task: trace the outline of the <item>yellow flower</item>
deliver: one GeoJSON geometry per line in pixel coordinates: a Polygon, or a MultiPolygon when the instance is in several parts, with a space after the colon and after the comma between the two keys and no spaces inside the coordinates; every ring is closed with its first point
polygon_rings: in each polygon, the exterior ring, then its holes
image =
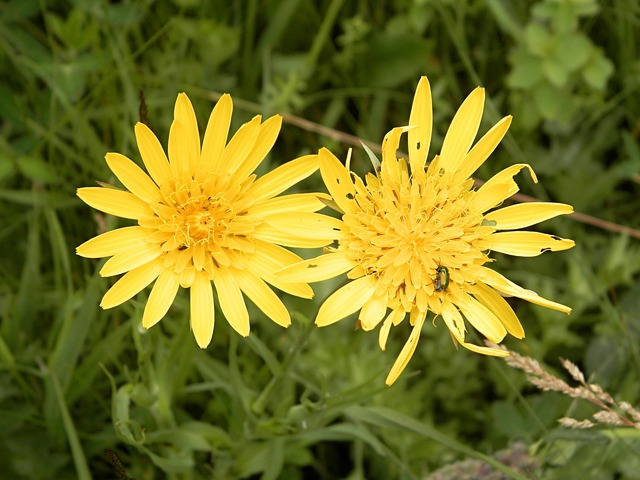
{"type": "Polygon", "coordinates": [[[441,153],[426,166],[432,127],[431,93],[427,78],[423,77],[417,86],[408,126],[395,128],[386,135],[382,147],[382,160],[377,175],[368,174],[364,181],[344,167],[332,153],[325,149],[319,150],[320,169],[324,182],[342,214],[342,226],[337,248],[330,248],[326,254],[284,269],[279,278],[284,281],[307,282],[321,281],[346,272],[351,281],[327,298],[319,310],[316,321],[319,326],[329,325],[359,310],[359,324],[367,332],[380,324],[379,345],[384,351],[390,328],[402,322],[408,312],[413,330],[385,382],[390,385],[398,378],[413,354],[428,312],[441,316],[456,342],[475,352],[497,356],[505,355],[504,351],[465,342],[465,320],[494,344],[501,342],[508,333],[518,338],[524,338],[524,331],[517,317],[503,296],[514,296],[545,307],[569,313],[569,308],[541,297],[515,284],[485,265],[493,260],[487,255],[491,250],[517,256],[536,256],[545,251],[565,250],[574,246],[573,241],[542,233],[513,231],[574,210],[571,206],[557,203],[526,203],[490,211],[519,190],[513,176],[525,167],[537,182],[530,165],[518,164],[502,170],[477,190],[471,177],[501,141],[511,122],[511,116],[504,117],[471,148],[477,133],[483,111],[484,91],[479,87],[469,95],[454,117],[444,140],[441,153]],[[408,132],[409,164],[396,155],[401,135],[408,132]]]}
{"type": "Polygon", "coordinates": [[[118,153],[107,153],[107,165],[128,191],[113,188],[91,187],[78,189],[78,196],[89,205],[108,214],[134,220],[137,224],[108,232],[91,239],[77,248],[78,255],[91,258],[110,257],[99,272],[104,277],[125,273],[102,298],[101,306],[106,309],[122,304],[155,280],[141,322],[147,329],[164,317],[175,297],[179,287],[190,288],[190,322],[197,344],[204,349],[211,341],[214,325],[214,286],[223,315],[234,329],[243,336],[249,335],[249,318],[242,292],[273,321],[287,328],[291,317],[284,305],[268,284],[296,296],[311,298],[314,293],[305,282],[283,283],[274,275],[276,271],[302,259],[279,245],[294,247],[317,247],[327,245],[335,235],[320,227],[322,216],[314,213],[325,205],[319,200],[324,194],[293,194],[277,197],[281,192],[318,170],[318,155],[304,156],[279,167],[258,179],[253,172],[273,146],[281,127],[281,116],[273,116],[262,123],[259,115],[241,127],[227,144],[232,111],[232,101],[230,95],[223,95],[212,111],[201,147],[195,112],[186,94],[182,93],[177,97],[168,143],[168,159],[158,139],[146,125],[139,123],[134,126],[137,144],[148,175],[130,159],[118,153]]]}

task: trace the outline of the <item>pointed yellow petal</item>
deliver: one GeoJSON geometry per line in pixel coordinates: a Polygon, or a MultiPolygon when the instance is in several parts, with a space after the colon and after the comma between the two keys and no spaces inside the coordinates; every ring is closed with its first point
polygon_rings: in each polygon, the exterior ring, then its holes
{"type": "Polygon", "coordinates": [[[449,330],[458,342],[463,342],[466,331],[464,320],[459,310],[449,301],[444,301],[442,307],[442,316],[449,330]]]}
{"type": "Polygon", "coordinates": [[[263,221],[272,227],[288,234],[293,238],[309,238],[319,240],[334,240],[340,238],[343,224],[342,220],[322,214],[303,212],[285,212],[274,214],[264,217],[263,221]]]}
{"type": "Polygon", "coordinates": [[[467,294],[463,294],[456,298],[455,302],[472,326],[492,342],[497,343],[501,342],[508,333],[502,323],[488,308],[467,294]]]}
{"type": "Polygon", "coordinates": [[[255,252],[251,260],[251,266],[252,272],[270,284],[283,291],[292,295],[309,299],[313,297],[313,291],[310,286],[305,283],[290,283],[281,281],[275,274],[284,267],[300,262],[302,259],[293,253],[277,245],[270,243],[256,240],[254,244],[255,246],[255,252]]]}
{"type": "Polygon", "coordinates": [[[237,281],[240,288],[254,304],[272,320],[281,326],[287,328],[291,323],[291,319],[288,310],[278,297],[265,282],[256,276],[245,270],[235,275],[237,281]]]}
{"type": "Polygon", "coordinates": [[[130,226],[106,232],[91,239],[76,248],[76,253],[82,257],[91,258],[98,258],[111,256],[122,251],[127,250],[133,245],[138,245],[147,241],[151,231],[139,226],[130,226]]]}
{"type": "Polygon", "coordinates": [[[218,168],[220,163],[227,139],[231,120],[233,107],[232,100],[229,94],[224,94],[218,101],[213,109],[208,122],[203,141],[200,168],[203,175],[218,168]]]}
{"type": "Polygon", "coordinates": [[[573,207],[566,204],[546,202],[529,202],[527,203],[513,205],[493,211],[484,216],[487,221],[495,222],[494,228],[501,230],[509,230],[527,227],[560,215],[573,213],[573,207]]]}
{"type": "Polygon", "coordinates": [[[254,238],[270,243],[274,243],[280,245],[292,248],[320,248],[329,245],[333,240],[311,238],[297,237],[266,224],[262,224],[254,231],[254,238]]]}
{"type": "Polygon", "coordinates": [[[281,193],[291,186],[306,178],[316,171],[319,167],[318,155],[307,155],[286,163],[257,179],[252,186],[250,193],[258,200],[270,198],[275,196],[281,193]]]}
{"type": "Polygon", "coordinates": [[[478,346],[474,344],[466,343],[464,340],[464,322],[458,310],[453,305],[449,304],[447,308],[443,308],[443,317],[451,333],[456,341],[465,348],[477,353],[489,356],[494,356],[501,357],[508,356],[508,352],[505,350],[495,348],[478,346]]]}
{"type": "Polygon", "coordinates": [[[559,311],[569,314],[571,312],[571,308],[561,304],[543,298],[533,291],[525,289],[512,282],[505,277],[491,269],[482,266],[478,273],[478,279],[502,293],[509,296],[514,296],[538,305],[559,311]]]}
{"type": "Polygon", "coordinates": [[[195,276],[190,288],[190,325],[197,343],[200,348],[206,348],[211,341],[214,329],[215,315],[213,292],[211,282],[205,271],[195,272],[195,276]]]}
{"type": "Polygon", "coordinates": [[[180,286],[178,277],[171,269],[165,269],[158,277],[149,296],[144,312],[142,320],[143,327],[148,329],[154,325],[164,317],[174,300],[180,286]]]}
{"type": "Polygon", "coordinates": [[[129,192],[111,188],[95,187],[82,187],[77,190],[77,195],[86,203],[92,207],[108,214],[124,218],[133,219],[139,219],[153,214],[148,204],[133,194],[129,192]]]}
{"type": "Polygon", "coordinates": [[[190,164],[189,139],[187,130],[185,126],[177,120],[174,120],[171,125],[169,135],[168,151],[171,170],[174,176],[180,178],[183,172],[190,172],[190,164]]]}
{"type": "Polygon", "coordinates": [[[295,264],[285,268],[276,274],[278,279],[284,282],[301,282],[310,283],[326,280],[342,274],[355,267],[357,264],[350,260],[346,252],[342,251],[337,251],[295,264]]]}
{"type": "Polygon", "coordinates": [[[332,198],[329,195],[321,193],[299,193],[297,194],[284,195],[268,199],[253,205],[248,210],[248,215],[265,216],[271,214],[290,212],[316,212],[327,205],[320,199],[328,200],[332,198]]]}
{"type": "Polygon", "coordinates": [[[484,135],[464,158],[459,166],[458,171],[459,178],[465,179],[471,176],[484,162],[491,154],[499,144],[509,128],[512,120],[512,116],[507,116],[502,119],[484,135]]]}
{"type": "Polygon", "coordinates": [[[500,349],[490,347],[478,346],[477,345],[458,340],[459,343],[465,348],[476,353],[488,356],[501,357],[505,357],[509,355],[508,351],[500,349]]]}
{"type": "Polygon", "coordinates": [[[495,175],[477,190],[471,201],[471,205],[476,212],[483,212],[496,206],[519,190],[518,186],[512,178],[524,168],[527,168],[534,182],[537,183],[537,179],[533,170],[528,164],[516,164],[506,168],[495,175]]]}
{"type": "Polygon", "coordinates": [[[242,179],[247,177],[254,172],[257,167],[265,158],[273,146],[281,129],[282,119],[281,115],[274,115],[260,125],[258,134],[253,148],[243,162],[235,165],[236,168],[232,170],[236,178],[242,179]]]}
{"type": "Polygon", "coordinates": [[[105,157],[107,163],[110,169],[127,189],[146,203],[158,202],[161,198],[160,190],[152,180],[141,168],[128,158],[118,153],[107,153],[105,157]]]}
{"type": "Polygon", "coordinates": [[[106,277],[117,275],[136,268],[154,260],[163,254],[161,247],[158,245],[146,244],[142,244],[130,246],[128,249],[117,253],[107,261],[99,272],[101,276],[106,277]]]}
{"type": "Polygon", "coordinates": [[[156,184],[160,187],[171,178],[171,171],[168,160],[162,147],[156,136],[153,133],[145,124],[138,122],[135,126],[135,132],[137,144],[144,164],[146,169],[149,173],[156,184]]]}
{"type": "Polygon", "coordinates": [[[445,136],[440,155],[441,166],[447,171],[456,171],[469,150],[476,136],[482,116],[484,103],[484,89],[478,86],[465,100],[457,111],[445,136]]]}
{"type": "Polygon", "coordinates": [[[422,314],[415,323],[408,339],[392,367],[385,381],[386,385],[391,386],[403,371],[415,352],[426,316],[422,314]]]}
{"type": "Polygon", "coordinates": [[[363,306],[358,317],[359,320],[364,331],[369,331],[375,328],[385,316],[387,309],[387,300],[386,295],[373,295],[363,306]]]}
{"type": "Polygon", "coordinates": [[[318,153],[321,176],[327,188],[333,199],[344,212],[352,212],[357,208],[354,202],[355,188],[348,171],[344,165],[326,148],[321,148],[318,153]]]}
{"type": "Polygon", "coordinates": [[[430,87],[427,77],[423,76],[419,81],[413,101],[409,121],[409,126],[416,127],[408,131],[408,147],[411,171],[414,172],[424,169],[426,162],[431,139],[433,118],[432,117],[432,100],[430,87]]]}
{"type": "Polygon", "coordinates": [[[492,311],[505,327],[508,333],[519,339],[524,338],[525,334],[524,330],[517,316],[509,304],[495,290],[481,282],[476,282],[476,284],[471,292],[477,300],[492,311]]]}
{"type": "Polygon", "coordinates": [[[200,160],[200,139],[196,115],[193,107],[188,97],[185,93],[179,93],[174,109],[174,119],[180,123],[183,127],[184,142],[187,151],[188,165],[187,171],[193,173],[200,160]]]}
{"type": "Polygon", "coordinates": [[[235,171],[239,165],[243,164],[254,147],[260,131],[261,115],[256,115],[252,120],[242,125],[234,135],[225,148],[219,164],[219,168],[230,173],[235,171]]]}
{"type": "Polygon", "coordinates": [[[130,271],[121,278],[107,291],[102,300],[100,306],[104,309],[108,309],[120,305],[134,296],[157,278],[164,269],[162,259],[155,260],[130,271]]]}
{"type": "Polygon", "coordinates": [[[403,310],[397,309],[396,310],[392,310],[384,321],[379,333],[379,346],[382,351],[385,350],[389,332],[392,325],[397,326],[404,318],[406,314],[403,310]]]}
{"type": "Polygon", "coordinates": [[[515,256],[530,257],[537,256],[547,251],[560,251],[569,249],[576,245],[574,241],[552,235],[536,232],[501,232],[495,233],[490,236],[481,244],[487,248],[499,252],[515,256]]]}
{"type": "Polygon", "coordinates": [[[375,291],[375,280],[370,276],[365,276],[355,280],[351,281],[339,289],[327,298],[321,306],[318,312],[315,322],[320,328],[334,323],[344,318],[360,309],[371,297],[375,291]]]}
{"type": "Polygon", "coordinates": [[[250,331],[249,317],[245,302],[240,289],[233,274],[227,269],[216,269],[214,277],[214,282],[217,293],[219,305],[225,317],[231,326],[242,336],[248,336],[250,331]]]}
{"type": "Polygon", "coordinates": [[[402,134],[415,128],[413,126],[407,126],[403,127],[395,127],[385,135],[382,145],[382,167],[384,170],[384,164],[387,159],[395,161],[397,157],[396,153],[399,147],[400,139],[402,134]]]}

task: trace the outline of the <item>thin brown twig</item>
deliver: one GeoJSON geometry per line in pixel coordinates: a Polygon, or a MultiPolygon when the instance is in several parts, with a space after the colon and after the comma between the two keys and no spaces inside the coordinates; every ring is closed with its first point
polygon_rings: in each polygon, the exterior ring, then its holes
{"type": "MultiPolygon", "coordinates": [[[[380,153],[381,149],[380,145],[340,131],[311,121],[292,114],[282,114],[283,121],[287,123],[298,127],[307,131],[319,134],[348,145],[354,146],[359,148],[363,142],[376,153],[380,153]]],[[[632,237],[640,239],[640,230],[612,222],[593,216],[579,212],[574,212],[568,216],[578,222],[596,227],[600,229],[628,235],[632,237]]],[[[255,112],[261,110],[257,104],[241,99],[234,99],[234,104],[244,110],[255,112]]],[[[520,203],[541,201],[533,197],[518,193],[509,198],[520,203]]],[[[216,101],[223,95],[219,93],[206,90],[202,90],[205,97],[216,101]]],[[[485,181],[474,179],[476,185],[482,185],[485,181]]]]}

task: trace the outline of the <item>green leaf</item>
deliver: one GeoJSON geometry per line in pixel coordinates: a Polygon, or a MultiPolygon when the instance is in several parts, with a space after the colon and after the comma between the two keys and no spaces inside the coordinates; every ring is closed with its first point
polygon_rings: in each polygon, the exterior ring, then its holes
{"type": "Polygon", "coordinates": [[[567,92],[548,83],[541,83],[534,89],[534,99],[538,109],[544,118],[551,120],[559,120],[570,114],[573,108],[573,100],[572,96],[567,94],[567,92]]]}
{"type": "Polygon", "coordinates": [[[563,64],[557,61],[552,58],[548,58],[543,63],[543,69],[545,76],[549,81],[553,85],[557,87],[561,87],[565,86],[567,82],[569,77],[569,73],[563,64]]]}
{"type": "Polygon", "coordinates": [[[554,58],[569,72],[577,70],[586,63],[593,51],[593,46],[590,40],[583,33],[571,33],[558,37],[558,43],[557,41],[554,58]]]}
{"type": "Polygon", "coordinates": [[[542,61],[540,58],[522,50],[512,56],[511,61],[513,67],[507,78],[507,83],[510,87],[515,88],[529,89],[541,80],[543,74],[542,61]]]}
{"type": "Polygon", "coordinates": [[[545,27],[538,23],[529,23],[525,30],[525,41],[529,51],[538,56],[543,58],[547,58],[550,55],[553,43],[553,39],[545,27]]]}
{"type": "Polygon", "coordinates": [[[597,90],[604,90],[608,79],[610,78],[614,71],[614,67],[611,61],[605,57],[601,50],[598,49],[596,55],[594,55],[582,71],[582,74],[584,79],[588,85],[597,90]]]}

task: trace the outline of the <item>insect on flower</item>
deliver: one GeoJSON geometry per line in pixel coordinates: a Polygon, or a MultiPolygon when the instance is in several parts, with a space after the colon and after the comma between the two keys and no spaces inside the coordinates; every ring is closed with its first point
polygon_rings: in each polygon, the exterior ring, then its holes
{"type": "Polygon", "coordinates": [[[449,272],[447,267],[439,265],[436,269],[435,288],[435,292],[441,292],[447,289],[449,282],[449,272]]]}

